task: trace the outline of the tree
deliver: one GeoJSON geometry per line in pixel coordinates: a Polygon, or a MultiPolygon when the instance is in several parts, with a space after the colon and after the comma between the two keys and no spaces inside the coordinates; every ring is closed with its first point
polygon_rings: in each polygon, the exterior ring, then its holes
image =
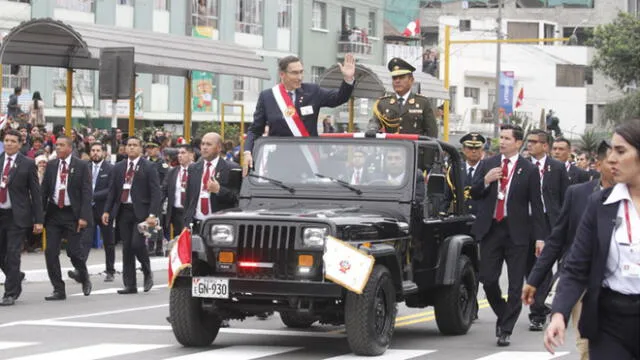
{"type": "Polygon", "coordinates": [[[599,145],[603,139],[610,138],[610,134],[601,132],[597,132],[593,130],[589,130],[584,132],[580,137],[579,144],[580,149],[591,154],[596,154],[599,145]]]}
{"type": "MultiPolygon", "coordinates": [[[[197,123],[196,137],[201,137],[205,134],[209,132],[215,132],[220,134],[221,130],[220,121],[213,121],[207,122],[197,123]]],[[[224,140],[231,140],[236,144],[238,140],[238,136],[240,132],[240,128],[239,123],[233,123],[225,122],[225,129],[224,140]]]]}
{"type": "Polygon", "coordinates": [[[604,118],[616,124],[635,118],[640,118],[640,91],[635,91],[616,101],[606,104],[604,111],[604,118]]]}
{"type": "Polygon", "coordinates": [[[600,71],[604,74],[612,79],[621,90],[632,83],[640,83],[640,19],[628,13],[621,12],[612,23],[597,26],[593,33],[593,37],[587,44],[593,47],[597,50],[592,63],[593,68],[600,71]]]}

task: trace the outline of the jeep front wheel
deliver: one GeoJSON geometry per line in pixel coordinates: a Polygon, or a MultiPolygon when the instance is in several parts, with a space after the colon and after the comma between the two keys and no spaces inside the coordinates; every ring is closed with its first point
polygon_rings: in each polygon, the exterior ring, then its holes
{"type": "Polygon", "coordinates": [[[470,259],[464,255],[460,255],[458,260],[456,272],[457,275],[454,284],[442,288],[436,298],[435,305],[435,310],[436,322],[440,332],[446,335],[459,335],[466,334],[471,326],[476,304],[477,291],[476,274],[470,259]]]}
{"type": "Polygon", "coordinates": [[[395,288],[389,270],[381,265],[375,265],[362,294],[348,292],[346,297],[345,314],[345,323],[348,341],[350,348],[355,355],[374,356],[383,354],[389,346],[394,330],[396,313],[397,313],[395,288]]]}
{"type": "Polygon", "coordinates": [[[184,346],[191,347],[209,346],[215,339],[219,331],[221,321],[216,315],[203,311],[200,300],[191,296],[191,288],[184,283],[180,284],[176,283],[170,291],[170,315],[172,330],[178,342],[184,346]]]}
{"type": "Polygon", "coordinates": [[[309,328],[317,319],[309,315],[300,314],[295,312],[296,311],[286,312],[283,311],[279,313],[282,321],[287,327],[292,328],[296,328],[300,329],[305,328],[309,328]]]}

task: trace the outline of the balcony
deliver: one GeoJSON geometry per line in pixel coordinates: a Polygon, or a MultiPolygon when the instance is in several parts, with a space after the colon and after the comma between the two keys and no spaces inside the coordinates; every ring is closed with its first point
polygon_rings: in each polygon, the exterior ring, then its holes
{"type": "Polygon", "coordinates": [[[348,53],[353,53],[358,59],[369,59],[372,55],[372,46],[367,35],[364,31],[358,29],[348,30],[338,34],[338,41],[337,58],[343,58],[348,53]]]}

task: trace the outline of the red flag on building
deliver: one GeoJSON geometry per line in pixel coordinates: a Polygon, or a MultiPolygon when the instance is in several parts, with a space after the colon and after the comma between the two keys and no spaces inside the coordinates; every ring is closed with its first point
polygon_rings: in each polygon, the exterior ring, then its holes
{"type": "Polygon", "coordinates": [[[515,106],[515,108],[520,108],[518,107],[522,106],[524,94],[523,92],[523,88],[521,88],[518,96],[517,99],[515,106]]]}
{"type": "Polygon", "coordinates": [[[173,285],[175,279],[182,269],[186,268],[191,266],[191,231],[188,229],[184,229],[170,250],[169,255],[168,277],[170,289],[173,285]]]}
{"type": "Polygon", "coordinates": [[[418,36],[420,33],[420,21],[421,20],[417,19],[414,21],[412,21],[408,24],[403,33],[404,36],[418,36]]]}

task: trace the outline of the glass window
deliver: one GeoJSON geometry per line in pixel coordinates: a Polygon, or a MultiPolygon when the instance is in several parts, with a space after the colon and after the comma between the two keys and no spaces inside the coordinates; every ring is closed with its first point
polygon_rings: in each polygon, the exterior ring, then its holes
{"type": "MultiPolygon", "coordinates": [[[[75,70],[73,74],[73,90],[74,96],[79,96],[81,97],[91,95],[94,93],[93,79],[93,71],[89,70],[75,70]]],[[[54,76],[54,82],[56,85],[56,90],[64,92],[66,89],[66,77],[67,69],[56,69],[57,71],[54,76]]]]}
{"type": "Polygon", "coordinates": [[[170,0],[154,0],[154,9],[157,10],[161,10],[168,11],[169,9],[169,4],[170,0]]]}
{"type": "Polygon", "coordinates": [[[261,35],[262,33],[262,21],[263,7],[262,0],[239,0],[236,4],[236,31],[243,33],[261,35]]]}
{"type": "MultiPolygon", "coordinates": [[[[29,66],[19,66],[19,68],[15,66],[9,65],[2,65],[2,89],[12,89],[19,86],[23,89],[29,89],[30,85],[30,70],[29,66]],[[12,66],[14,70],[18,70],[16,75],[11,74],[12,66]]],[[[4,109],[0,109],[1,113],[4,109]]]]}
{"type": "Polygon", "coordinates": [[[316,66],[312,66],[311,71],[311,82],[316,83],[317,83],[324,72],[326,70],[325,67],[316,66]]]}
{"type": "Polygon", "coordinates": [[[159,84],[168,85],[169,80],[167,75],[155,74],[153,74],[152,77],[152,83],[155,84],[159,84]]]}
{"type": "Polygon", "coordinates": [[[593,110],[593,105],[591,104],[587,104],[586,107],[586,124],[593,124],[594,116],[593,110]]]}
{"type": "Polygon", "coordinates": [[[201,26],[206,27],[210,27],[214,29],[218,29],[219,4],[217,0],[192,0],[192,26],[196,27],[201,26]]]}
{"type": "Polygon", "coordinates": [[[467,98],[472,98],[473,100],[473,104],[479,104],[479,100],[480,90],[479,88],[469,87],[465,87],[464,90],[464,97],[467,98]]]}
{"type": "Polygon", "coordinates": [[[292,6],[291,0],[279,0],[278,24],[278,28],[284,28],[289,29],[291,28],[292,6]]]}
{"type": "Polygon", "coordinates": [[[134,6],[134,0],[118,0],[118,3],[121,5],[130,6],[134,6]]]}
{"type": "Polygon", "coordinates": [[[345,28],[347,25],[349,29],[355,27],[355,10],[356,9],[343,7],[342,10],[341,21],[342,19],[342,28],[345,28]]]}
{"type": "Polygon", "coordinates": [[[593,27],[563,27],[563,37],[569,38],[573,38],[576,40],[570,40],[569,43],[573,45],[584,46],[588,41],[592,39],[593,35],[593,27]]]}
{"type": "Polygon", "coordinates": [[[371,11],[369,12],[368,31],[368,35],[374,37],[376,37],[377,33],[377,25],[376,21],[377,15],[375,11],[371,11]]]}
{"type": "Polygon", "coordinates": [[[560,64],[556,64],[556,87],[585,87],[585,65],[560,64]]]}
{"type": "Polygon", "coordinates": [[[591,85],[593,84],[593,80],[594,74],[593,69],[591,66],[587,66],[586,68],[585,66],[585,84],[587,85],[591,85]]]}
{"type": "Polygon", "coordinates": [[[85,12],[89,13],[94,11],[93,4],[94,6],[94,0],[56,0],[56,7],[65,9],[69,10],[85,12]]]}
{"type": "Polygon", "coordinates": [[[326,12],[326,3],[318,1],[314,1],[312,9],[312,27],[318,29],[327,29],[326,12]]]}
{"type": "Polygon", "coordinates": [[[256,78],[235,76],[234,78],[233,95],[233,101],[257,101],[259,94],[261,90],[260,85],[260,80],[256,78]]]}

